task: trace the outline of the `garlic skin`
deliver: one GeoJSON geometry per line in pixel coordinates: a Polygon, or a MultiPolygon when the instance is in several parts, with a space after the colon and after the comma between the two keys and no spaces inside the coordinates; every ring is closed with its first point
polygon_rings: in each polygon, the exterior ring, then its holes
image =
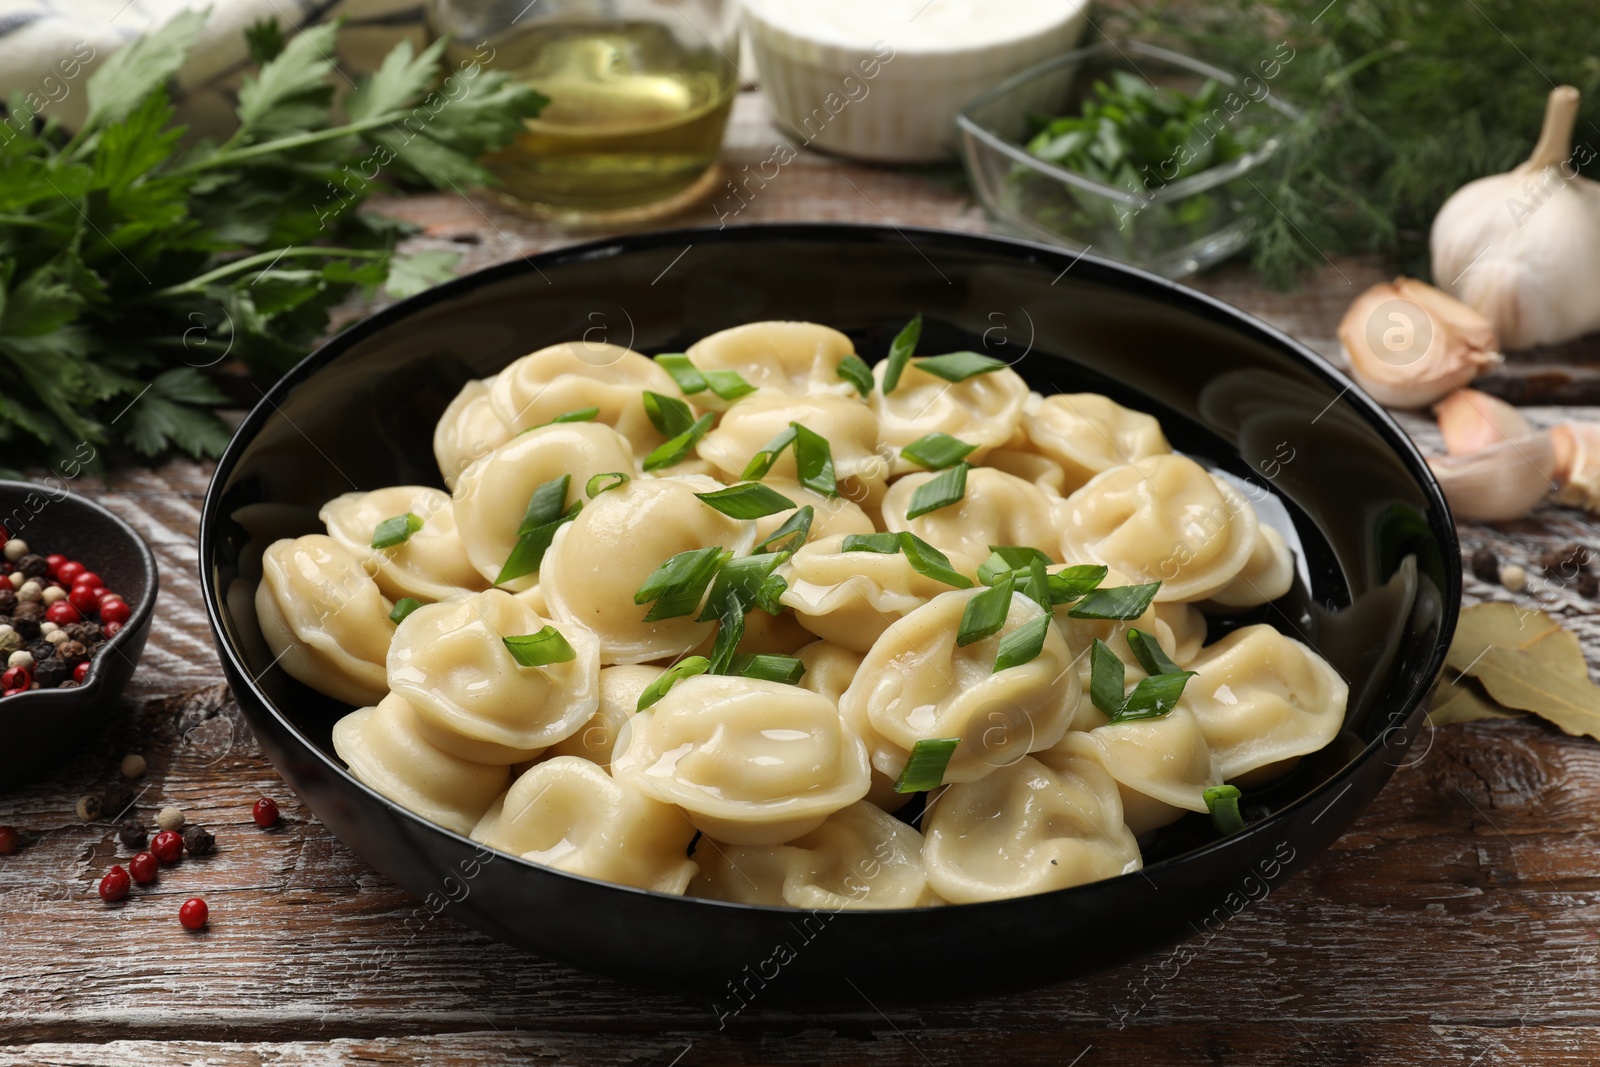
{"type": "Polygon", "coordinates": [[[1516,519],[1527,515],[1557,486],[1554,477],[1557,466],[1556,450],[1551,431],[1541,431],[1512,440],[1507,440],[1470,454],[1428,458],[1427,462],[1441,486],[1456,518],[1492,522],[1516,519]]]}
{"type": "Polygon", "coordinates": [[[1462,455],[1478,451],[1504,441],[1513,440],[1530,434],[1533,428],[1517,408],[1501,399],[1477,390],[1462,388],[1454,391],[1436,404],[1433,409],[1447,452],[1453,455],[1462,455]]]}
{"type": "Polygon", "coordinates": [[[1600,511],[1600,424],[1565,422],[1551,428],[1556,458],[1554,477],[1560,487],[1555,498],[1557,502],[1593,511],[1600,511]]]}
{"type": "Polygon", "coordinates": [[[1471,381],[1483,370],[1502,361],[1494,329],[1482,315],[1434,287],[1403,276],[1393,282],[1374,285],[1355,300],[1341,321],[1337,334],[1354,378],[1377,402],[1392,408],[1424,408],[1471,381]]]}
{"type": "Polygon", "coordinates": [[[1585,145],[1574,155],[1571,135],[1579,105],[1579,91],[1569,85],[1551,91],[1539,141],[1528,160],[1509,172],[1469,182],[1450,197],[1437,214],[1430,233],[1432,273],[1444,290],[1486,315],[1506,347],[1514,349],[1566,341],[1600,328],[1600,183],[1576,176],[1576,168],[1594,155],[1585,145]]]}

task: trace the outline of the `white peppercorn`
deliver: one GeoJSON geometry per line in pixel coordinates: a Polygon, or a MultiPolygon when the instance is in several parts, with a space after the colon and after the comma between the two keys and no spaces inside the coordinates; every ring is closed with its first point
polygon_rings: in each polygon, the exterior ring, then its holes
{"type": "Polygon", "coordinates": [[[33,655],[25,649],[19,649],[10,653],[7,659],[7,667],[12,668],[19,667],[31,669],[35,661],[33,655]]]}
{"type": "Polygon", "coordinates": [[[163,831],[176,831],[181,829],[185,822],[185,816],[181,810],[173,806],[168,806],[161,809],[158,813],[156,819],[157,826],[163,831]]]}
{"type": "Polygon", "coordinates": [[[18,599],[23,602],[42,601],[43,587],[39,582],[30,579],[24,582],[17,590],[18,599]]]}
{"type": "Polygon", "coordinates": [[[1500,583],[1508,590],[1514,592],[1522,591],[1526,587],[1527,577],[1525,568],[1515,564],[1510,564],[1501,568],[1499,575],[1500,583]]]}
{"type": "Polygon", "coordinates": [[[29,552],[29,547],[26,542],[18,538],[11,538],[5,543],[3,551],[5,558],[9,561],[14,563],[29,552]]]}
{"type": "Polygon", "coordinates": [[[42,590],[41,599],[46,605],[50,605],[66,597],[67,591],[58,586],[47,586],[42,590]]]}
{"type": "Polygon", "coordinates": [[[126,778],[135,779],[142,777],[147,771],[147,761],[142,755],[135,753],[130,753],[123,758],[120,767],[121,774],[126,778]]]}
{"type": "Polygon", "coordinates": [[[70,639],[66,633],[58,627],[57,629],[44,634],[44,639],[53,645],[58,646],[70,639]]]}

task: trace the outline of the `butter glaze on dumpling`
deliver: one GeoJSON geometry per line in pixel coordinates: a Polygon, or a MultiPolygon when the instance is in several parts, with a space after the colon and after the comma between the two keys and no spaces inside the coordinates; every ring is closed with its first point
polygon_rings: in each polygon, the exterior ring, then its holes
{"type": "Polygon", "coordinates": [[[549,346],[514,361],[497,376],[489,391],[496,414],[513,433],[546,424],[561,415],[591,407],[599,408],[595,422],[615,429],[630,442],[633,452],[641,459],[664,440],[650,420],[641,400],[645,390],[676,398],[682,395],[671,375],[647,357],[623,347],[608,344],[576,341],[549,346]]]}
{"type": "Polygon", "coordinates": [[[485,579],[473,566],[459,537],[451,497],[439,490],[422,486],[397,486],[365,492],[343,494],[326,503],[318,514],[331,535],[359,559],[370,558],[375,565],[375,580],[385,596],[393,600],[409,597],[425,600],[437,600],[485,588],[485,579]],[[376,529],[384,520],[410,513],[422,519],[422,526],[402,543],[385,549],[370,548],[376,529]]]}

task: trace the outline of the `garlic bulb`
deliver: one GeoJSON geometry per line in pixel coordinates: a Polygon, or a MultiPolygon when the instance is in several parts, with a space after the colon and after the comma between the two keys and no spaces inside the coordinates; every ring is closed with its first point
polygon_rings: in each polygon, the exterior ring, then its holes
{"type": "Polygon", "coordinates": [[[1456,518],[1486,521],[1502,521],[1523,517],[1533,510],[1557,485],[1554,476],[1557,466],[1556,451],[1551,431],[1540,431],[1512,440],[1507,440],[1470,454],[1428,458],[1428,463],[1444,491],[1456,518]]]}
{"type": "Polygon", "coordinates": [[[1495,331],[1482,315],[1432,286],[1402,276],[1393,282],[1373,286],[1355,300],[1340,323],[1338,335],[1356,381],[1378,402],[1390,407],[1409,408],[1426,406],[1473,380],[1483,369],[1501,361],[1495,331]]]}
{"type": "Polygon", "coordinates": [[[1576,176],[1576,168],[1594,157],[1587,145],[1573,153],[1572,133],[1579,102],[1578,89],[1562,85],[1551,92],[1539,141],[1529,159],[1511,171],[1473,181],[1452,194],[1435,217],[1430,236],[1433,278],[1447,291],[1487,316],[1507,348],[1562,342],[1600,328],[1600,183],[1576,176]]]}
{"type": "Polygon", "coordinates": [[[1433,408],[1448,454],[1459,455],[1475,452],[1503,441],[1516,439],[1532,432],[1532,428],[1519,410],[1505,401],[1477,390],[1462,388],[1456,390],[1437,403],[1433,408]]]}
{"type": "Polygon", "coordinates": [[[1551,429],[1556,459],[1555,478],[1560,487],[1556,497],[1557,502],[1600,512],[1600,424],[1566,422],[1551,429]]]}

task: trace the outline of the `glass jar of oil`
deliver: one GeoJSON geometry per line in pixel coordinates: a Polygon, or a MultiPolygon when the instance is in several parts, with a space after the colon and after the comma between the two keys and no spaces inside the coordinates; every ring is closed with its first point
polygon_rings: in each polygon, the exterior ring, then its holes
{"type": "Polygon", "coordinates": [[[714,185],[723,136],[739,81],[737,19],[716,0],[430,0],[429,17],[435,35],[451,35],[447,52],[457,64],[475,62],[506,71],[549,98],[549,103],[512,144],[482,161],[502,183],[497,192],[515,206],[568,221],[596,223],[664,214],[698,198],[714,185]]]}

